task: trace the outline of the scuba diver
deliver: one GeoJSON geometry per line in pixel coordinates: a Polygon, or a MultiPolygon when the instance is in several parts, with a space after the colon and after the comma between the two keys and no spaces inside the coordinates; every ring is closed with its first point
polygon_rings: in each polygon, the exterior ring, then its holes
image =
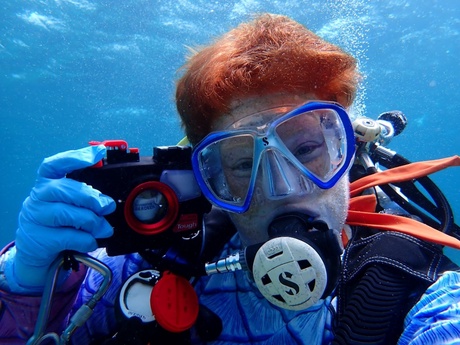
{"type": "Polygon", "coordinates": [[[460,165],[460,157],[412,164],[384,146],[404,129],[406,118],[397,111],[384,113],[376,120],[360,118],[353,122],[348,113],[354,100],[359,77],[356,60],[340,48],[329,43],[288,17],[264,13],[228,32],[209,45],[192,52],[176,85],[176,105],[190,145],[157,149],[153,160],[140,162],[137,150],[128,150],[126,142],[105,142],[47,157],[39,167],[37,180],[20,213],[15,242],[3,249],[0,261],[1,344],[73,343],[78,344],[421,344],[457,343],[460,338],[460,276],[457,266],[442,253],[445,246],[460,248],[457,226],[446,198],[426,175],[449,166],[460,165]],[[154,182],[139,178],[155,176],[154,182]]]}

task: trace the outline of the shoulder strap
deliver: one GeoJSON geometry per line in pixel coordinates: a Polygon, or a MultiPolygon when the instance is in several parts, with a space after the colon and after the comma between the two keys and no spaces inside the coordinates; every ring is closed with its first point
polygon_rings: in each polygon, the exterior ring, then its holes
{"type": "Polygon", "coordinates": [[[443,159],[419,162],[409,164],[397,167],[373,174],[359,179],[350,184],[350,204],[346,223],[352,226],[363,226],[375,228],[381,230],[388,230],[401,232],[429,242],[460,249],[460,240],[437,230],[427,225],[410,218],[395,215],[375,213],[376,199],[374,195],[358,195],[364,190],[378,185],[406,181],[414,179],[454,166],[460,166],[460,156],[454,156],[443,159]]]}

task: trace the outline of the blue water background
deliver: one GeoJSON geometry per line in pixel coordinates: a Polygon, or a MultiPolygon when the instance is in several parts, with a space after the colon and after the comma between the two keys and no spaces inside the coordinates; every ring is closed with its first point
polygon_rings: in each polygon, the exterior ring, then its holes
{"type": "MultiPolygon", "coordinates": [[[[460,115],[460,3],[456,0],[401,0],[287,1],[225,0],[214,1],[194,0],[125,0],[121,1],[59,0],[26,1],[1,0],[0,8],[0,137],[2,141],[0,179],[0,246],[12,240],[17,226],[17,214],[34,181],[37,168],[43,157],[68,149],[83,147],[90,140],[121,138],[140,148],[142,155],[150,155],[152,146],[174,144],[183,137],[174,106],[174,80],[187,52],[187,47],[208,43],[211,37],[222,33],[259,11],[286,14],[358,57],[364,78],[355,107],[355,114],[376,118],[382,111],[401,109],[409,119],[409,125],[402,135],[392,141],[389,147],[414,161],[444,157],[460,153],[460,115]]],[[[448,197],[457,216],[460,221],[460,168],[452,168],[432,176],[448,197]]]]}

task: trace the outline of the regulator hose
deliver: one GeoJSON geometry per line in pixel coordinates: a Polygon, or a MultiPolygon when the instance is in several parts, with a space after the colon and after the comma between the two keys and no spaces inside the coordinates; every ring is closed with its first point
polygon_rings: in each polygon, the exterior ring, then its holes
{"type": "MultiPolygon", "coordinates": [[[[447,199],[443,193],[429,177],[425,176],[413,181],[402,182],[393,184],[401,190],[397,191],[393,185],[381,185],[380,188],[387,194],[389,198],[395,202],[410,214],[419,217],[424,223],[445,233],[459,237],[459,232],[460,228],[454,223],[454,217],[452,209],[447,199]],[[415,183],[417,182],[425,189],[426,193],[421,192],[415,183]],[[431,200],[425,195],[428,194],[431,200]]],[[[412,163],[402,156],[381,146],[375,146],[372,149],[371,159],[388,169],[412,163]]]]}

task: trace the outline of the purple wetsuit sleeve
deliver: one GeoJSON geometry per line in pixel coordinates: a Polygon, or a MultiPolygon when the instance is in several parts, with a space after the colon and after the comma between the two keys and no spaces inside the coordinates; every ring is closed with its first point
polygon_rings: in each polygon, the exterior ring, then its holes
{"type": "MultiPolygon", "coordinates": [[[[41,296],[31,296],[14,294],[4,289],[0,289],[0,344],[25,344],[34,332],[35,325],[41,302],[41,296]]],[[[68,320],[68,315],[73,305],[80,286],[86,274],[86,268],[80,264],[80,269],[76,272],[72,272],[69,277],[54,294],[47,332],[52,331],[60,334],[65,327],[68,320]]],[[[11,246],[7,246],[0,254],[6,251],[11,246]]]]}

